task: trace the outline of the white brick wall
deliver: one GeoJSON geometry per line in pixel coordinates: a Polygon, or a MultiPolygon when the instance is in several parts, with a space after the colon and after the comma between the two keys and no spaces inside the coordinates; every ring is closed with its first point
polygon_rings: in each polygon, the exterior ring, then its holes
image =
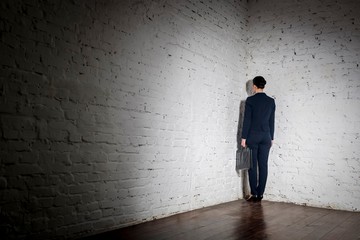
{"type": "Polygon", "coordinates": [[[360,70],[359,65],[360,53],[359,16],[360,6],[359,1],[316,1],[304,0],[299,3],[284,0],[272,2],[261,0],[251,2],[249,9],[249,37],[248,75],[253,76],[262,73],[269,81],[267,92],[276,97],[277,105],[276,126],[276,143],[271,154],[269,180],[266,193],[266,198],[277,201],[285,201],[330,208],[360,211],[360,99],[358,94],[360,90],[360,70]]]}
{"type": "Polygon", "coordinates": [[[245,1],[159,1],[52,1],[48,2],[28,1],[2,1],[0,19],[1,58],[0,93],[1,154],[0,167],[0,212],[2,236],[39,238],[70,237],[103,231],[236,199],[241,196],[239,179],[234,169],[234,158],[239,104],[244,88],[242,79],[245,74],[247,8],[245,1]]]}
{"type": "Polygon", "coordinates": [[[103,231],[236,199],[241,196],[240,181],[234,169],[234,155],[236,148],[236,135],[240,101],[246,99],[245,82],[258,74],[263,74],[269,83],[266,92],[276,97],[277,105],[275,144],[270,157],[270,173],[266,195],[266,199],[356,211],[360,209],[359,121],[360,113],[358,92],[360,87],[359,68],[359,5],[355,0],[338,3],[334,1],[264,1],[163,1],[53,1],[47,2],[6,0],[0,3],[0,66],[0,122],[1,126],[0,157],[0,227],[4,237],[29,235],[33,238],[58,238],[79,236],[103,231]]]}

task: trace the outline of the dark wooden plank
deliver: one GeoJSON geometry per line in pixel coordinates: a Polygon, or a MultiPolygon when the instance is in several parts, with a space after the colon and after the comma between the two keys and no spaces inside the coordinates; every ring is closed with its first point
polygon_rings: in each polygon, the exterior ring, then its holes
{"type": "Polygon", "coordinates": [[[352,213],[350,212],[346,212],[331,210],[329,210],[328,213],[316,221],[315,221],[307,226],[313,227],[313,231],[306,235],[304,238],[309,239],[320,239],[324,237],[328,233],[340,225],[350,217],[352,213]]]}
{"type": "Polygon", "coordinates": [[[332,230],[324,235],[321,239],[325,240],[336,239],[360,239],[360,213],[349,213],[350,217],[348,218],[339,225],[337,226],[332,230]]]}

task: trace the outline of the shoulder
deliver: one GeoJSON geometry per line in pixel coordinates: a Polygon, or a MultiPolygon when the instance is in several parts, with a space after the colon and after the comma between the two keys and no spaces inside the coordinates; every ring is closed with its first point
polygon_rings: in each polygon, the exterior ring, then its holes
{"type": "Polygon", "coordinates": [[[267,96],[267,100],[269,103],[270,104],[271,104],[274,108],[276,104],[275,103],[275,99],[271,97],[267,96]]]}
{"type": "Polygon", "coordinates": [[[273,97],[269,97],[268,95],[268,99],[269,98],[271,102],[275,103],[275,99],[273,97]]]}
{"type": "Polygon", "coordinates": [[[264,95],[268,101],[276,102],[275,101],[275,99],[274,98],[269,96],[265,94],[264,95]]]}
{"type": "Polygon", "coordinates": [[[255,96],[256,95],[253,95],[248,97],[247,96],[246,103],[250,104],[248,103],[251,103],[258,101],[257,100],[255,96]]]}

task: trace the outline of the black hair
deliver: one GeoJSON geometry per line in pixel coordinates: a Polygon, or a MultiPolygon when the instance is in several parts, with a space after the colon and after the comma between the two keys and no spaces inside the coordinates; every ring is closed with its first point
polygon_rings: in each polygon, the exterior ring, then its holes
{"type": "Polygon", "coordinates": [[[256,76],[253,80],[253,84],[257,87],[261,89],[263,89],[264,88],[266,84],[266,80],[261,76],[256,76]]]}

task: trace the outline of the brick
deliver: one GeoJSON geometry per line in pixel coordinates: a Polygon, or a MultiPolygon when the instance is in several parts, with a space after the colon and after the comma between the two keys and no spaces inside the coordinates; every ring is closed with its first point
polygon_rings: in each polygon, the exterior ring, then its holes
{"type": "Polygon", "coordinates": [[[25,152],[25,154],[24,152],[20,158],[20,163],[37,163],[39,159],[39,153],[37,152],[25,152]]]}
{"type": "Polygon", "coordinates": [[[47,221],[43,218],[38,218],[36,219],[32,219],[31,222],[31,229],[34,231],[45,231],[47,228],[47,221]]]}
{"type": "Polygon", "coordinates": [[[94,185],[90,184],[80,184],[82,185],[74,186],[70,186],[69,189],[69,193],[72,194],[78,194],[85,193],[91,191],[95,190],[94,189],[94,185]]]}
{"type": "Polygon", "coordinates": [[[7,176],[27,175],[42,173],[42,169],[37,165],[31,164],[18,164],[16,165],[10,165],[4,168],[6,171],[4,175],[7,176]]]}
{"type": "MultiPolygon", "coordinates": [[[[67,228],[65,233],[71,235],[73,235],[81,233],[85,233],[89,231],[89,229],[92,229],[92,224],[90,223],[82,223],[78,224],[71,226],[67,228]]],[[[64,236],[63,234],[59,234],[59,236],[64,236]]],[[[73,217],[72,219],[74,219],[73,217]]]]}
{"type": "MultiPolygon", "coordinates": [[[[86,203],[78,206],[78,212],[91,212],[96,210],[99,209],[99,203],[95,202],[89,202],[91,203],[86,203]]],[[[82,199],[85,200],[85,197],[82,199]]]]}
{"type": "Polygon", "coordinates": [[[72,195],[74,196],[70,196],[67,202],[68,205],[74,205],[76,206],[81,204],[82,202],[82,195],[72,195]]]}
{"type": "Polygon", "coordinates": [[[6,189],[7,185],[7,179],[4,177],[0,177],[0,189],[6,189]]]}
{"type": "Polygon", "coordinates": [[[53,200],[53,205],[56,207],[62,207],[66,205],[67,205],[67,197],[63,195],[58,195],[60,196],[56,196],[53,200]]]}
{"type": "Polygon", "coordinates": [[[93,226],[95,229],[99,229],[110,228],[113,226],[114,226],[114,220],[111,218],[106,218],[108,219],[101,220],[94,223],[93,226]]]}
{"type": "Polygon", "coordinates": [[[19,131],[18,130],[14,130],[5,128],[3,131],[3,136],[5,139],[12,140],[16,140],[20,138],[20,136],[21,136],[19,131]]]}
{"type": "Polygon", "coordinates": [[[92,220],[96,220],[101,218],[102,216],[102,212],[101,210],[97,210],[92,212],[89,214],[89,219],[92,220]]]}

